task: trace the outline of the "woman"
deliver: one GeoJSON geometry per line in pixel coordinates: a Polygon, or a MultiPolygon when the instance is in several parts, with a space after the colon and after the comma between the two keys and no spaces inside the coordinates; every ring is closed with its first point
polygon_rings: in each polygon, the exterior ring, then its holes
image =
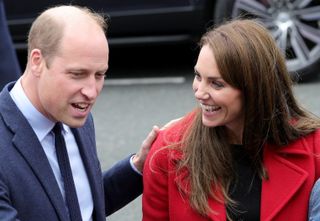
{"type": "Polygon", "coordinates": [[[283,56],[272,37],[262,25],[252,20],[236,20],[209,31],[203,36],[200,43],[201,48],[195,68],[195,75],[193,86],[195,96],[199,103],[199,107],[174,125],[159,134],[147,159],[144,169],[143,221],[174,220],[180,221],[219,220],[307,220],[309,194],[316,178],[320,176],[320,159],[315,156],[320,153],[320,120],[309,114],[298,105],[293,95],[291,82],[283,56]]]}

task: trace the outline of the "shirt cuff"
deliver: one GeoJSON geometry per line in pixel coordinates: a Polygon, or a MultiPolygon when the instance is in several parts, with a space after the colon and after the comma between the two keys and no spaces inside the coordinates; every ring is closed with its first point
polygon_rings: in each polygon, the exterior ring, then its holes
{"type": "Polygon", "coordinates": [[[131,167],[134,171],[142,176],[142,174],[135,166],[133,162],[133,157],[136,155],[132,155],[130,158],[130,163],[131,167]]]}

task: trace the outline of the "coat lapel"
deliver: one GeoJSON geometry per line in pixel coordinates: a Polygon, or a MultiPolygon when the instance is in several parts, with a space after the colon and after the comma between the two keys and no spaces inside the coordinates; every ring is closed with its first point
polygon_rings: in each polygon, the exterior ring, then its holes
{"type": "Polygon", "coordinates": [[[6,124],[9,130],[11,130],[13,134],[12,143],[30,167],[34,174],[37,178],[43,187],[43,189],[46,193],[61,220],[68,220],[67,213],[62,196],[52,170],[50,166],[44,151],[36,135],[31,127],[20,111],[18,109],[11,98],[9,92],[6,87],[1,94],[1,107],[0,111],[4,121],[6,124]]]}
{"type": "Polygon", "coordinates": [[[296,149],[294,145],[289,145],[285,147],[281,148],[277,150],[269,145],[264,148],[264,164],[267,170],[269,176],[269,180],[264,180],[262,184],[261,203],[261,220],[273,220],[275,216],[279,213],[302,187],[304,183],[308,177],[308,172],[295,164],[288,160],[288,158],[294,157],[295,159],[300,158],[300,160],[308,159],[309,155],[308,155],[307,151],[301,148],[302,144],[294,144],[300,147],[296,149]]]}
{"type": "Polygon", "coordinates": [[[42,184],[43,188],[51,202],[61,220],[68,220],[66,208],[59,188],[56,180],[53,173],[46,156],[41,145],[37,140],[36,136],[33,132],[31,128],[27,131],[17,131],[16,135],[13,138],[13,143],[29,165],[32,170],[39,181],[42,184]]]}
{"type": "MultiPolygon", "coordinates": [[[[209,206],[210,208],[214,209],[214,212],[209,213],[208,217],[209,217],[210,220],[215,221],[226,221],[226,208],[224,202],[219,202],[218,200],[214,200],[211,196],[208,200],[209,206]]],[[[219,197],[223,200],[222,194],[220,191],[216,191],[215,194],[215,195],[219,197]]]]}
{"type": "Polygon", "coordinates": [[[93,199],[94,207],[94,214],[95,220],[99,221],[105,220],[104,194],[103,189],[102,179],[102,175],[99,162],[97,157],[96,148],[93,131],[88,127],[84,126],[84,127],[77,129],[71,129],[74,135],[78,145],[83,162],[85,166],[91,189],[93,199]]]}

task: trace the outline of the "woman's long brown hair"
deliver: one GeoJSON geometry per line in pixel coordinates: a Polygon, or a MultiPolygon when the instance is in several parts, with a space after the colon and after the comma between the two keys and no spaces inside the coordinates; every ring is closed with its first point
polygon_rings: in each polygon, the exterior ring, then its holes
{"type": "MultiPolygon", "coordinates": [[[[239,19],[226,23],[215,29],[209,30],[201,39],[200,46],[209,45],[212,50],[222,78],[230,85],[242,91],[244,100],[245,115],[243,137],[243,145],[252,160],[253,166],[262,179],[267,179],[268,175],[263,165],[262,156],[262,150],[265,143],[271,143],[280,148],[294,140],[311,132],[320,127],[319,119],[312,116],[298,105],[293,95],[291,79],[287,70],[283,54],[277,46],[273,38],[263,26],[256,21],[239,19]]],[[[188,180],[188,187],[185,186],[185,182],[178,183],[179,189],[188,195],[192,207],[204,216],[210,212],[214,212],[214,208],[210,209],[208,205],[208,197],[212,197],[232,207],[235,203],[228,194],[230,185],[233,179],[232,158],[227,134],[223,126],[210,128],[203,125],[201,119],[201,112],[199,109],[193,122],[178,147],[183,151],[183,158],[177,162],[177,175],[187,167],[189,174],[182,180],[188,180]],[[222,192],[222,197],[217,196],[215,187],[222,192]]]]}

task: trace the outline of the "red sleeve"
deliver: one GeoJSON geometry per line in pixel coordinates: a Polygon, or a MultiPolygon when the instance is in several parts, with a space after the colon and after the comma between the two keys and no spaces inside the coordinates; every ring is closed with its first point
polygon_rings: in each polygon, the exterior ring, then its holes
{"type": "Polygon", "coordinates": [[[153,144],[144,165],[143,176],[143,183],[144,187],[142,199],[143,221],[166,221],[170,219],[169,215],[170,209],[169,198],[172,198],[171,192],[174,187],[175,167],[173,162],[181,157],[181,152],[167,147],[169,145],[180,141],[185,132],[191,124],[195,114],[195,112],[191,112],[179,121],[166,130],[160,132],[157,138],[153,144]]]}
{"type": "Polygon", "coordinates": [[[163,149],[166,145],[164,139],[164,131],[161,131],[158,136],[153,145],[147,158],[144,166],[143,175],[143,185],[144,185],[142,201],[143,221],[164,221],[169,220],[168,189],[168,171],[168,149],[163,149]]]}

